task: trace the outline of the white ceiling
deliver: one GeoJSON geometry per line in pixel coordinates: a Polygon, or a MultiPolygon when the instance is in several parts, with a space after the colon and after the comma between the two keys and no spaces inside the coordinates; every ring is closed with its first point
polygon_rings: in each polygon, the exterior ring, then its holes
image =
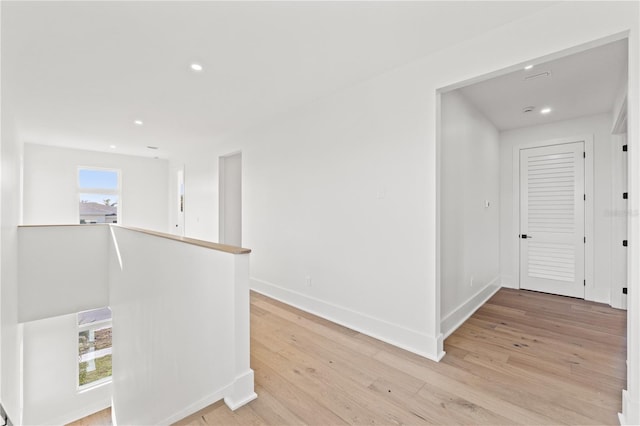
{"type": "Polygon", "coordinates": [[[440,49],[548,7],[552,2],[270,2],[245,3],[239,2],[2,2],[2,70],[3,108],[10,108],[16,119],[21,137],[28,142],[109,151],[109,145],[116,145],[115,153],[166,157],[185,144],[207,143],[224,132],[245,127],[371,77],[440,49]],[[196,75],[187,68],[192,61],[203,63],[205,71],[196,75]],[[146,145],[160,146],[160,151],[149,151],[146,145]],[[144,120],[144,126],[132,125],[136,119],[144,120]]]}
{"type": "Polygon", "coordinates": [[[459,89],[465,97],[501,130],[523,127],[541,124],[611,111],[616,96],[624,85],[627,78],[627,42],[626,39],[547,62],[537,64],[530,70],[520,70],[459,89]],[[551,113],[544,115],[539,112],[544,106],[552,109],[551,113]],[[527,80],[524,78],[541,74],[546,72],[550,73],[548,77],[543,76],[527,80]],[[531,112],[523,113],[523,109],[529,106],[537,107],[531,112]]]}

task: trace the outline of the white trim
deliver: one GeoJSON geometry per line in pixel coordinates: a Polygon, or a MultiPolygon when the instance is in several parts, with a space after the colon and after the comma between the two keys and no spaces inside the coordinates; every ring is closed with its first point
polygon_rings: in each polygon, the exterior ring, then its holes
{"type": "Polygon", "coordinates": [[[627,296],[622,293],[623,287],[627,286],[628,279],[627,274],[627,270],[624,266],[628,260],[626,256],[627,250],[621,246],[621,240],[628,238],[628,230],[626,214],[628,210],[629,201],[622,199],[621,193],[629,192],[627,179],[623,178],[623,171],[626,165],[627,175],[629,167],[627,153],[622,151],[622,147],[626,142],[626,133],[619,134],[612,134],[611,139],[612,183],[611,192],[613,195],[611,202],[611,210],[613,213],[610,219],[610,224],[612,231],[611,245],[610,249],[612,254],[612,267],[610,273],[609,303],[612,308],[627,310],[627,296]],[[625,259],[623,262],[618,263],[618,256],[625,259]]]}
{"type": "Polygon", "coordinates": [[[433,316],[434,320],[434,329],[438,334],[436,354],[438,354],[438,360],[442,359],[445,353],[444,348],[444,339],[441,315],[442,305],[442,267],[441,262],[442,256],[441,227],[442,217],[441,219],[442,180],[442,113],[442,91],[436,90],[436,103],[435,107],[436,115],[436,202],[435,217],[436,218],[435,261],[435,303],[433,316]]]}
{"type": "Polygon", "coordinates": [[[234,411],[252,401],[256,399],[257,395],[254,391],[254,371],[251,369],[236,377],[234,383],[229,388],[229,394],[225,396],[224,401],[228,408],[234,411]]]}
{"type": "Polygon", "coordinates": [[[65,425],[74,422],[78,420],[96,413],[110,407],[111,403],[110,397],[104,401],[98,402],[83,406],[83,407],[70,413],[64,415],[56,419],[51,420],[48,424],[58,424],[65,425]]]}
{"type": "Polygon", "coordinates": [[[395,324],[358,312],[296,292],[256,278],[250,278],[251,289],[257,292],[323,318],[403,349],[407,350],[434,361],[438,361],[444,356],[444,352],[437,349],[442,347],[442,335],[433,336],[395,324]]]}
{"type": "MultiPolygon", "coordinates": [[[[94,194],[117,195],[118,199],[117,204],[117,213],[116,217],[119,225],[123,223],[122,206],[122,173],[120,169],[89,166],[78,166],[76,175],[77,181],[77,191],[78,203],[82,202],[81,194],[94,194]],[[101,188],[96,188],[80,187],[80,170],[92,170],[116,172],[117,176],[117,189],[101,188]]],[[[77,223],[80,223],[80,212],[78,208],[78,216],[77,223]]]]}
{"type": "Polygon", "coordinates": [[[585,300],[595,300],[588,291],[594,288],[594,204],[594,151],[592,135],[579,136],[514,144],[512,151],[512,165],[513,171],[512,175],[513,189],[512,212],[514,218],[511,233],[513,242],[511,247],[516,256],[512,273],[513,279],[513,288],[520,289],[520,242],[517,237],[520,232],[520,151],[523,149],[557,145],[579,142],[583,142],[586,156],[585,163],[585,192],[586,196],[585,209],[585,235],[586,239],[585,250],[585,277],[586,283],[584,296],[585,300]]]}
{"type": "MultiPolygon", "coordinates": [[[[78,352],[78,359],[76,363],[76,388],[78,394],[86,392],[105,385],[111,384],[113,380],[113,375],[108,376],[82,385],[80,383],[80,364],[88,361],[82,361],[82,357],[78,352]]],[[[77,337],[79,338],[80,333],[93,330],[99,330],[107,328],[112,328],[112,317],[106,319],[77,325],[77,337]]],[[[81,312],[76,313],[76,322],[78,317],[81,312]]],[[[92,309],[97,310],[102,308],[92,309]]],[[[87,312],[89,311],[82,311],[87,312]]]]}
{"type": "Polygon", "coordinates": [[[225,220],[226,220],[224,212],[225,182],[225,168],[226,156],[219,156],[218,161],[218,242],[225,242],[225,220]]]}
{"type": "Polygon", "coordinates": [[[88,323],[78,325],[78,330],[79,332],[88,330],[93,329],[99,329],[111,327],[112,322],[112,318],[108,318],[108,319],[96,321],[88,323]]]}
{"type": "Polygon", "coordinates": [[[504,288],[518,289],[518,287],[516,281],[513,276],[503,274],[500,279],[501,281],[501,287],[504,288]]]}
{"type": "Polygon", "coordinates": [[[625,30],[599,39],[590,41],[565,49],[549,54],[541,56],[503,68],[451,84],[438,89],[439,93],[445,93],[501,76],[522,70],[525,65],[537,65],[546,63],[554,60],[559,59],[595,48],[617,41],[629,38],[629,31],[625,30]]]}
{"type": "Polygon", "coordinates": [[[628,404],[623,406],[623,416],[628,424],[640,424],[640,368],[640,264],[637,260],[640,256],[640,166],[640,92],[640,62],[639,58],[640,44],[638,23],[629,36],[628,53],[629,54],[627,119],[628,169],[628,189],[629,195],[628,206],[629,212],[627,229],[629,244],[627,254],[627,285],[628,289],[627,302],[627,369],[626,398],[628,404]]]}
{"type": "Polygon", "coordinates": [[[640,413],[640,402],[636,401],[633,401],[627,390],[622,390],[622,411],[618,414],[618,418],[621,425],[627,425],[631,426],[633,425],[637,425],[637,423],[626,417],[631,413],[640,413]]]}
{"type": "Polygon", "coordinates": [[[618,134],[627,133],[627,95],[625,95],[621,104],[618,112],[611,132],[613,135],[618,134]]]}
{"type": "Polygon", "coordinates": [[[175,423],[208,406],[222,400],[225,394],[232,385],[230,384],[196,401],[161,421],[157,422],[158,425],[170,425],[175,423]]]}
{"type": "MultiPolygon", "coordinates": [[[[178,202],[172,205],[175,207],[177,205],[176,211],[177,227],[179,231],[177,234],[182,237],[186,236],[185,231],[186,203],[185,166],[183,165],[176,170],[176,177],[177,183],[176,188],[177,192],[177,196],[174,202],[178,202]]],[[[171,231],[174,231],[173,227],[171,231]]]]}
{"type": "Polygon", "coordinates": [[[486,284],[486,286],[480,290],[474,295],[460,305],[450,313],[443,318],[441,322],[441,328],[445,340],[448,337],[465,322],[501,288],[500,281],[500,277],[498,276],[486,284]]]}

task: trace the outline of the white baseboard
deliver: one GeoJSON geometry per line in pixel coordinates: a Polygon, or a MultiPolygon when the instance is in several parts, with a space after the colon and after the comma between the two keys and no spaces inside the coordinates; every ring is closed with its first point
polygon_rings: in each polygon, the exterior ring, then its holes
{"type": "Polygon", "coordinates": [[[505,288],[518,289],[519,289],[519,285],[518,284],[513,278],[511,275],[502,275],[501,278],[501,287],[505,288]]]}
{"type": "Polygon", "coordinates": [[[254,371],[250,369],[236,378],[234,382],[229,388],[229,392],[224,399],[225,404],[233,411],[256,399],[257,395],[254,391],[254,371]]]}
{"type": "Polygon", "coordinates": [[[630,425],[636,425],[640,424],[640,405],[637,401],[633,401],[627,390],[622,390],[622,412],[618,413],[618,417],[619,421],[622,426],[630,425]]]}
{"type": "Polygon", "coordinates": [[[496,277],[483,288],[453,311],[441,320],[441,330],[445,339],[459,327],[478,309],[488,300],[501,288],[500,277],[496,277]]]}
{"type": "Polygon", "coordinates": [[[106,399],[106,400],[84,406],[79,410],[70,413],[66,413],[65,415],[58,418],[51,422],[50,424],[68,424],[103,410],[111,406],[111,398],[106,399]]]}
{"type": "Polygon", "coordinates": [[[250,282],[252,290],[323,318],[382,341],[409,351],[434,361],[439,361],[444,355],[442,348],[442,336],[433,336],[395,324],[358,312],[296,292],[256,278],[251,278],[250,282]]]}
{"type": "Polygon", "coordinates": [[[171,425],[210,405],[222,400],[224,396],[232,385],[228,385],[211,394],[210,394],[191,404],[162,421],[158,422],[159,425],[171,425]]]}

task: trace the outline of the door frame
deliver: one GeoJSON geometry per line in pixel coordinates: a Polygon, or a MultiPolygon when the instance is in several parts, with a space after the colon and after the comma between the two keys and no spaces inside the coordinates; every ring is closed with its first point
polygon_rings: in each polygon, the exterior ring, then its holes
{"type": "MultiPolygon", "coordinates": [[[[612,143],[611,147],[612,151],[612,163],[614,167],[626,162],[626,179],[618,179],[623,177],[614,175],[612,190],[613,198],[613,203],[612,207],[614,212],[630,212],[630,201],[619,198],[619,194],[625,192],[629,192],[629,173],[630,167],[628,155],[622,151],[622,146],[628,143],[627,124],[627,96],[624,96],[624,100],[621,104],[611,133],[612,143]]],[[[610,304],[613,308],[628,310],[628,302],[627,295],[622,293],[624,287],[629,287],[628,266],[623,270],[618,270],[614,259],[612,257],[610,304]]],[[[622,219],[618,216],[614,214],[613,221],[613,228],[614,236],[611,242],[612,255],[615,255],[616,251],[620,253],[625,252],[624,259],[627,265],[630,260],[628,256],[629,251],[621,247],[620,243],[620,239],[629,238],[629,217],[625,215],[622,219]],[[624,232],[620,233],[620,229],[621,222],[624,222],[624,232]]]]}
{"type": "Polygon", "coordinates": [[[520,151],[524,149],[558,145],[579,142],[584,142],[585,156],[585,191],[586,197],[585,206],[585,235],[586,239],[585,248],[585,285],[584,300],[591,300],[589,290],[594,287],[594,193],[594,151],[592,135],[587,135],[539,141],[518,143],[512,147],[512,191],[513,195],[512,204],[512,212],[514,219],[512,226],[513,243],[512,247],[513,253],[517,253],[512,274],[514,278],[514,288],[521,289],[520,276],[521,263],[520,254],[520,151]]]}
{"type": "MultiPolygon", "coordinates": [[[[226,185],[226,177],[227,177],[225,164],[227,159],[240,154],[241,169],[240,176],[240,185],[242,186],[244,165],[242,161],[242,150],[238,150],[218,157],[218,228],[218,241],[222,243],[226,240],[226,220],[225,207],[226,185]]],[[[242,236],[242,218],[240,218],[240,233],[242,236]]]]}
{"type": "Polygon", "coordinates": [[[176,170],[176,196],[174,200],[176,207],[176,225],[174,231],[178,236],[184,237],[186,235],[185,228],[186,204],[185,166],[183,165],[176,170]]]}

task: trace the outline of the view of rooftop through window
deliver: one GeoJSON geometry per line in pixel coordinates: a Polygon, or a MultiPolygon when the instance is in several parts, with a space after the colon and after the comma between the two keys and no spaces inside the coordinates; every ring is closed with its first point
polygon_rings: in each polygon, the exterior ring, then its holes
{"type": "Polygon", "coordinates": [[[78,189],[79,193],[79,220],[81,224],[110,223],[118,223],[119,191],[119,172],[115,170],[89,169],[81,169],[79,171],[78,189]]]}
{"type": "Polygon", "coordinates": [[[78,375],[78,384],[80,388],[86,387],[90,385],[96,385],[110,380],[112,373],[112,339],[111,312],[110,308],[106,307],[93,310],[81,312],[77,314],[78,324],[78,354],[79,358],[78,375]]]}

